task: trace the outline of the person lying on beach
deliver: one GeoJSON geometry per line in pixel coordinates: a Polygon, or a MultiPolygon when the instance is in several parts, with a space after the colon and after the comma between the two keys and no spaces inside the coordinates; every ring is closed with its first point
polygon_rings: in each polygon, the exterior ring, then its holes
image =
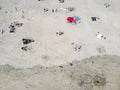
{"type": "Polygon", "coordinates": [[[15,28],[16,29],[14,25],[11,25],[9,26],[10,30],[9,32],[15,32],[15,28]]]}
{"type": "Polygon", "coordinates": [[[65,33],[63,32],[56,32],[56,35],[63,35],[65,33]]]}
{"type": "Polygon", "coordinates": [[[13,23],[15,24],[13,25],[20,27],[24,24],[22,23],[18,23],[17,21],[13,23]]]}
{"type": "Polygon", "coordinates": [[[23,44],[28,44],[32,42],[33,42],[35,41],[31,39],[27,39],[23,38],[23,40],[22,38],[23,44]]]}

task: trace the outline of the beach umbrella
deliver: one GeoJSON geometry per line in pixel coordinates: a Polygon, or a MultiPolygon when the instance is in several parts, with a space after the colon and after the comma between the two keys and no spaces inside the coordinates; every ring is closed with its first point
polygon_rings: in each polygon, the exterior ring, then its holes
{"type": "Polygon", "coordinates": [[[81,19],[77,16],[73,16],[73,17],[75,21],[79,21],[81,19]]]}
{"type": "Polygon", "coordinates": [[[74,20],[74,18],[72,17],[67,17],[67,21],[69,22],[73,22],[74,20]]]}

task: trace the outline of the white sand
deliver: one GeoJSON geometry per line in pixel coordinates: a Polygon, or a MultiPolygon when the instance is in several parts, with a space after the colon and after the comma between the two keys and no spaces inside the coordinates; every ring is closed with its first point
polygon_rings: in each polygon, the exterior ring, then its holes
{"type": "Polygon", "coordinates": [[[3,65],[8,64],[13,66],[16,67],[26,68],[31,67],[37,65],[48,66],[52,66],[57,65],[66,64],[75,60],[81,60],[92,56],[101,55],[120,55],[120,21],[120,14],[119,10],[120,10],[119,0],[65,0],[65,3],[59,3],[58,0],[48,0],[40,1],[40,2],[36,0],[0,0],[0,7],[2,8],[0,11],[0,28],[6,29],[3,35],[0,35],[0,65],[3,65]],[[22,44],[22,38],[31,38],[35,40],[35,42],[30,44],[30,48],[32,48],[31,50],[26,52],[21,50],[22,44]],[[73,16],[76,15],[80,17],[81,17],[81,23],[79,24],[74,25],[66,23],[66,18],[69,16],[73,16]],[[8,28],[11,22],[13,22],[14,21],[23,22],[23,26],[19,28],[17,28],[15,33],[9,33],[9,28],[8,28]],[[58,12],[52,13],[51,10],[54,9],[64,7],[68,7],[70,6],[75,8],[75,10],[74,11],[69,13],[63,12],[58,12]],[[75,52],[74,47],[70,44],[74,42],[76,44],[80,44],[82,47],[80,52],[75,52]],[[97,32],[99,32],[106,36],[106,40],[101,40],[96,37],[97,32]],[[95,22],[91,21],[91,16],[95,16],[100,18],[101,19],[95,22]],[[56,36],[56,31],[62,31],[65,33],[61,36],[56,36]],[[104,7],[104,3],[110,3],[111,5],[110,7],[106,8],[104,7]],[[49,12],[44,12],[43,9],[45,8],[49,8],[49,12]],[[15,10],[15,6],[19,10],[17,11],[15,10]],[[26,18],[21,18],[22,15],[26,16],[24,17],[26,18]],[[6,14],[5,11],[9,11],[6,14]],[[21,12],[24,11],[24,13],[21,12]]]}

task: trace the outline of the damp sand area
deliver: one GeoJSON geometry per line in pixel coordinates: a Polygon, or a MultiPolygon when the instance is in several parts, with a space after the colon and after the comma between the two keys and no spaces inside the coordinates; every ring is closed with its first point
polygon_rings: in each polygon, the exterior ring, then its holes
{"type": "Polygon", "coordinates": [[[66,65],[65,65],[50,67],[35,66],[32,68],[25,69],[15,68],[9,65],[1,66],[0,67],[0,90],[120,90],[119,86],[120,82],[119,80],[120,78],[120,57],[118,56],[105,56],[99,57],[101,56],[95,56],[97,57],[93,57],[76,62],[75,61],[66,65]]]}

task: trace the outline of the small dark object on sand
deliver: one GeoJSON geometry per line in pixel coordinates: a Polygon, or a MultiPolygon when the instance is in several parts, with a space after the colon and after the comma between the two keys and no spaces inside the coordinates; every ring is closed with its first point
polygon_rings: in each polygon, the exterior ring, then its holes
{"type": "Polygon", "coordinates": [[[8,11],[5,11],[5,13],[8,13],[8,11]]]}
{"type": "Polygon", "coordinates": [[[9,29],[11,30],[8,32],[13,33],[15,32],[15,29],[9,29]]]}
{"type": "Polygon", "coordinates": [[[15,26],[21,27],[23,24],[23,23],[14,22],[15,26]]]}
{"type": "Polygon", "coordinates": [[[2,8],[3,7],[0,7],[0,11],[2,8]]]}
{"type": "Polygon", "coordinates": [[[54,9],[52,9],[52,12],[54,12],[54,9]]]}
{"type": "Polygon", "coordinates": [[[64,3],[64,0],[59,0],[60,3],[64,3]]]}
{"type": "Polygon", "coordinates": [[[27,39],[23,38],[23,40],[22,38],[23,44],[31,44],[29,43],[33,42],[35,41],[31,39],[27,39]]]}
{"type": "Polygon", "coordinates": [[[15,10],[18,11],[17,7],[15,7],[15,10]]]}
{"type": "Polygon", "coordinates": [[[63,66],[58,66],[61,68],[63,68],[63,66]]]}
{"type": "Polygon", "coordinates": [[[59,32],[59,35],[63,35],[65,33],[63,32],[59,32]]]}
{"type": "Polygon", "coordinates": [[[96,75],[93,80],[94,85],[99,86],[104,86],[106,83],[106,79],[100,76],[98,76],[96,75]]]}
{"type": "Polygon", "coordinates": [[[70,62],[70,66],[73,66],[72,62],[71,64],[70,62]]]}
{"type": "Polygon", "coordinates": [[[21,47],[21,48],[23,51],[27,51],[29,49],[28,46],[23,46],[25,47],[21,47]]]}
{"type": "Polygon", "coordinates": [[[67,8],[69,11],[73,11],[75,9],[73,7],[69,7],[67,8]]]}
{"type": "Polygon", "coordinates": [[[106,37],[103,38],[106,40],[106,37]]]}
{"type": "Polygon", "coordinates": [[[10,30],[9,32],[13,33],[14,31],[15,33],[15,27],[12,25],[9,26],[10,30]]]}
{"type": "Polygon", "coordinates": [[[63,35],[65,33],[63,32],[56,32],[56,35],[63,35]]]}
{"type": "Polygon", "coordinates": [[[40,1],[45,1],[43,0],[37,0],[40,1]]]}
{"type": "Polygon", "coordinates": [[[97,21],[97,18],[95,17],[91,17],[92,21],[97,21]]]}
{"type": "Polygon", "coordinates": [[[48,10],[48,8],[44,8],[44,12],[47,12],[48,10]]]}

